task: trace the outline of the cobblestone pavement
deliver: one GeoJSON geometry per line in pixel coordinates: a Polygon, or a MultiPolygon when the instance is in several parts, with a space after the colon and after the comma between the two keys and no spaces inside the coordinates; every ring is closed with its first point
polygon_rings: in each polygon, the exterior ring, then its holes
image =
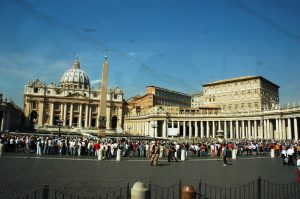
{"type": "Polygon", "coordinates": [[[49,190],[53,189],[62,190],[69,193],[91,194],[96,195],[103,191],[102,187],[125,186],[128,182],[131,188],[135,181],[141,180],[147,185],[150,181],[154,184],[167,185],[177,184],[181,179],[182,184],[193,184],[196,188],[199,181],[214,185],[225,187],[232,187],[247,183],[256,179],[260,176],[264,179],[277,183],[286,183],[295,182],[297,177],[296,166],[290,166],[282,165],[282,160],[276,158],[272,159],[268,157],[256,157],[242,158],[235,160],[229,159],[229,166],[223,168],[223,161],[219,158],[209,158],[201,159],[195,158],[182,162],[167,162],[165,158],[160,161],[160,165],[155,167],[149,165],[149,160],[144,158],[137,158],[123,159],[118,162],[114,160],[100,160],[83,157],[61,156],[42,156],[40,157],[33,155],[28,156],[20,154],[4,154],[0,159],[0,174],[1,178],[0,187],[0,198],[5,198],[20,195],[33,190],[41,188],[43,184],[49,184],[49,190]]]}

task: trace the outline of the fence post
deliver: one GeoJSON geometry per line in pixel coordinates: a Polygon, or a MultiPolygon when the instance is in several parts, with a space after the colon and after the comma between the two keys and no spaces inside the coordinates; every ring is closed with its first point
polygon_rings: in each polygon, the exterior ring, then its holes
{"type": "Polygon", "coordinates": [[[150,180],[149,184],[148,197],[150,199],[151,199],[151,195],[152,185],[150,180]]]}
{"type": "Polygon", "coordinates": [[[259,176],[257,180],[257,199],[261,199],[261,176],[259,176]]]}
{"type": "Polygon", "coordinates": [[[198,199],[201,199],[201,179],[198,185],[198,199]]]}
{"type": "Polygon", "coordinates": [[[182,185],[181,184],[181,180],[179,180],[179,199],[181,198],[182,190],[181,191],[182,185]]]}
{"type": "Polygon", "coordinates": [[[129,183],[127,183],[126,192],[126,199],[129,199],[130,197],[129,187],[129,183]]]}
{"type": "Polygon", "coordinates": [[[49,186],[45,184],[44,185],[42,189],[42,199],[48,199],[49,193],[49,186]]]}

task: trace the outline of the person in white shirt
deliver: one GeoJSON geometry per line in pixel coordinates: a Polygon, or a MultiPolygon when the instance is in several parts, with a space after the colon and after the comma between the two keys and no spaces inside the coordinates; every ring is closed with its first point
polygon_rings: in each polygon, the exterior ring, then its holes
{"type": "Polygon", "coordinates": [[[292,145],[287,151],[288,161],[288,165],[294,165],[293,160],[294,149],[292,145]]]}

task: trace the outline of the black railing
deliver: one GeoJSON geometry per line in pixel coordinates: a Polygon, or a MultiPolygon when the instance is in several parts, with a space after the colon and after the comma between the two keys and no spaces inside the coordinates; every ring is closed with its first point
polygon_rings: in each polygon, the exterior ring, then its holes
{"type": "MultiPolygon", "coordinates": [[[[243,185],[232,187],[222,187],[208,184],[200,181],[197,188],[197,199],[267,199],[300,199],[300,186],[297,182],[285,184],[274,183],[267,180],[262,180],[260,176],[257,179],[243,185]]],[[[32,191],[21,196],[15,197],[9,197],[13,199],[57,199],[128,199],[131,197],[129,183],[120,187],[98,187],[102,190],[101,194],[85,196],[74,193],[68,193],[65,191],[51,189],[48,185],[43,185],[42,189],[32,191]]],[[[152,184],[150,180],[148,188],[148,199],[158,199],[162,198],[167,199],[180,199],[182,192],[182,184],[180,180],[179,183],[168,185],[164,185],[152,184]]]]}

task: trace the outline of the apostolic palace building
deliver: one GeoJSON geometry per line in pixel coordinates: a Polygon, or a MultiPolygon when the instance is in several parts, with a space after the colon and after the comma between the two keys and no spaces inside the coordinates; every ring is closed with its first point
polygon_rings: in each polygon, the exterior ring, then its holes
{"type": "MultiPolygon", "coordinates": [[[[99,107],[101,95],[99,88],[95,89],[91,88],[89,77],[82,69],[79,59],[77,58],[74,63],[62,76],[58,85],[54,82],[48,85],[40,80],[38,79],[29,82],[25,85],[24,94],[24,113],[27,120],[27,126],[34,126],[36,129],[45,127],[57,127],[58,124],[64,127],[72,128],[74,127],[82,129],[96,130],[99,125],[99,120],[100,112],[99,107]]],[[[108,90],[106,94],[106,129],[114,129],[123,126],[123,93],[121,89],[116,87],[108,90]]],[[[108,66],[108,59],[106,57],[103,63],[108,66]]],[[[101,73],[99,70],[99,78],[101,73]]]]}
{"type": "MultiPolygon", "coordinates": [[[[203,93],[201,93],[191,96],[191,106],[170,106],[167,97],[163,100],[164,104],[138,106],[139,100],[144,97],[135,97],[133,101],[132,110],[125,115],[124,124],[124,130],[130,133],[154,137],[161,137],[165,138],[173,136],[178,136],[188,138],[206,138],[211,137],[215,138],[221,135],[226,139],[241,138],[254,139],[258,138],[271,139],[293,139],[298,140],[299,136],[300,114],[300,106],[293,105],[282,109],[279,103],[279,86],[260,76],[245,76],[236,78],[221,80],[209,83],[203,85],[203,93]]],[[[169,96],[167,93],[179,93],[165,89],[169,92],[160,94],[160,96],[169,96]]],[[[156,98],[155,94],[152,98],[156,98]]]]}

